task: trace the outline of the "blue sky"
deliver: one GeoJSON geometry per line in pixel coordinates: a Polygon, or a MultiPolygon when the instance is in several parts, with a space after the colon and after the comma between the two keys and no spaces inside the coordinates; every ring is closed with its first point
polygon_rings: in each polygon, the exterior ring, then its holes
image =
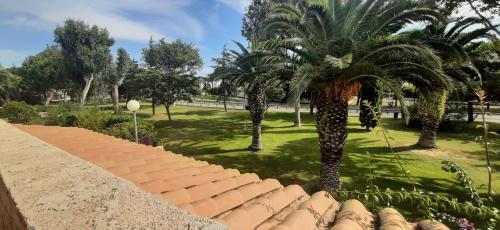
{"type": "MultiPolygon", "coordinates": [[[[211,72],[211,59],[219,56],[222,48],[226,42],[231,48],[233,40],[245,42],[240,32],[244,10],[251,0],[0,0],[0,64],[4,67],[19,66],[26,57],[37,53],[53,42],[53,31],[56,26],[63,23],[65,19],[70,18],[80,19],[92,24],[107,28],[116,41],[113,50],[113,54],[119,46],[127,49],[135,59],[141,61],[141,49],[147,47],[150,36],[157,40],[163,37],[170,41],[179,38],[185,41],[194,43],[200,50],[204,63],[204,68],[198,75],[203,76],[211,72]]],[[[457,15],[468,16],[474,16],[473,12],[466,7],[459,10],[457,15]]],[[[500,24],[500,17],[496,16],[494,22],[500,24]]]]}
{"type": "Polygon", "coordinates": [[[63,23],[65,19],[69,17],[83,20],[90,24],[94,24],[107,28],[116,41],[113,47],[113,54],[118,47],[124,47],[137,60],[141,60],[141,49],[147,47],[150,36],[157,40],[164,37],[168,40],[181,39],[187,42],[192,42],[199,49],[204,61],[204,68],[199,75],[205,75],[211,72],[211,58],[218,57],[224,44],[232,45],[232,40],[243,42],[245,41],[240,32],[242,19],[245,7],[249,4],[250,0],[12,0],[0,0],[0,63],[2,67],[19,66],[26,57],[37,53],[53,42],[53,31],[56,26],[63,23]]]}

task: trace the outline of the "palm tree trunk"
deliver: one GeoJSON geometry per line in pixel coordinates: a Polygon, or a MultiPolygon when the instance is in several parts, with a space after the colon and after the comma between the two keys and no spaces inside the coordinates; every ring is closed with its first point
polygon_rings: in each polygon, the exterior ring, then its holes
{"type": "Polygon", "coordinates": [[[301,127],[301,122],[300,105],[300,101],[298,101],[295,105],[295,117],[294,126],[297,127],[301,127]]]}
{"type": "Polygon", "coordinates": [[[428,98],[420,97],[417,109],[418,109],[418,116],[421,120],[422,130],[419,140],[416,145],[420,147],[427,148],[433,148],[437,147],[436,141],[438,128],[442,118],[445,112],[446,104],[448,97],[448,92],[445,90],[435,90],[428,98]]]}
{"type": "Polygon", "coordinates": [[[329,191],[334,191],[341,188],[340,177],[340,163],[347,135],[348,102],[324,97],[320,97],[315,103],[317,110],[316,116],[317,128],[317,132],[319,136],[319,142],[321,159],[320,178],[319,185],[322,190],[329,191]]]}
{"type": "Polygon", "coordinates": [[[256,83],[250,90],[247,97],[248,103],[247,109],[249,110],[252,123],[253,132],[252,135],[252,141],[249,149],[253,151],[259,151],[263,149],[263,146],[261,136],[261,124],[266,110],[265,95],[265,89],[264,85],[260,83],[256,83]]]}
{"type": "Polygon", "coordinates": [[[422,131],[418,143],[417,141],[417,146],[425,148],[436,148],[437,146],[436,141],[437,135],[437,131],[439,126],[440,120],[429,117],[425,118],[423,117],[421,122],[422,124],[422,131]]]}

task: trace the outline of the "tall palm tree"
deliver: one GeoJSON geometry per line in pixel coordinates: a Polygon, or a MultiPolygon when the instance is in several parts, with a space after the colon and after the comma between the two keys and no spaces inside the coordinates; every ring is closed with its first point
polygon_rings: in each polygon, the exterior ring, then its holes
{"type": "Polygon", "coordinates": [[[415,21],[436,20],[440,17],[434,10],[423,7],[412,1],[392,0],[316,0],[298,7],[286,4],[276,4],[270,17],[266,23],[266,30],[272,32],[278,30],[284,30],[295,36],[290,39],[282,39],[280,45],[296,56],[299,63],[295,83],[306,86],[312,94],[317,108],[316,125],[319,138],[321,164],[319,186],[325,190],[335,190],[340,188],[340,163],[347,136],[348,102],[351,97],[357,94],[363,81],[369,79],[375,79],[386,85],[401,98],[400,84],[402,79],[419,79],[423,81],[429,78],[435,79],[440,85],[447,85],[446,77],[440,72],[441,67],[440,58],[427,47],[400,42],[388,36],[397,32],[407,24],[415,21]]]}
{"type": "MultiPolygon", "coordinates": [[[[467,47],[472,41],[483,38],[488,39],[496,37],[491,32],[490,27],[482,27],[483,23],[482,19],[470,17],[468,18],[450,19],[440,22],[433,23],[422,30],[410,31],[402,34],[401,38],[410,41],[422,43],[434,49],[441,58],[443,65],[443,71],[452,81],[453,90],[465,92],[474,88],[474,83],[477,83],[481,76],[472,63],[467,51],[467,47]],[[481,25],[475,29],[470,28],[475,28],[477,25],[481,25]]],[[[416,146],[427,148],[433,148],[437,147],[436,141],[437,135],[437,130],[445,112],[445,105],[450,93],[447,89],[436,85],[418,87],[420,93],[427,94],[423,97],[420,97],[417,108],[417,113],[422,125],[422,131],[416,146]]]]}
{"type": "Polygon", "coordinates": [[[225,67],[219,75],[224,79],[232,78],[235,85],[239,87],[245,87],[247,94],[247,104],[246,109],[250,112],[250,116],[252,123],[252,141],[248,148],[253,151],[259,151],[263,149],[263,145],[261,135],[261,124],[267,109],[266,97],[265,92],[267,84],[277,81],[269,80],[269,75],[277,74],[277,69],[275,65],[280,57],[279,53],[275,51],[276,47],[275,43],[271,41],[263,42],[252,39],[249,43],[249,47],[247,48],[239,42],[234,43],[239,47],[240,51],[230,50],[229,53],[230,64],[225,67]]]}

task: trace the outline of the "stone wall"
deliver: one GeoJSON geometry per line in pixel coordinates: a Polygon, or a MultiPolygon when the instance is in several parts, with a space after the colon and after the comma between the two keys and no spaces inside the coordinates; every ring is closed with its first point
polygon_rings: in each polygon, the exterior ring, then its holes
{"type": "Polygon", "coordinates": [[[21,229],[26,229],[26,223],[24,219],[17,208],[15,202],[12,200],[11,195],[6,186],[1,176],[0,177],[0,229],[10,229],[14,230],[21,229]]]}
{"type": "Polygon", "coordinates": [[[18,129],[0,119],[0,176],[2,180],[0,186],[0,212],[1,220],[0,229],[130,229],[228,229],[215,221],[190,214],[168,203],[155,195],[142,191],[133,184],[116,176],[101,168],[71,155],[18,129]]]}

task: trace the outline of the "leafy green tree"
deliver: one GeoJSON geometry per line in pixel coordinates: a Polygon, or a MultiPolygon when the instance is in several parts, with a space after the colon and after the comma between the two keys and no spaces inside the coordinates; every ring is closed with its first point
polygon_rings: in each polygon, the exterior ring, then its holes
{"type": "Polygon", "coordinates": [[[114,43],[114,39],[110,37],[107,30],[100,28],[95,25],[91,26],[80,20],[69,19],[64,22],[64,25],[57,27],[54,32],[56,42],[61,46],[66,68],[69,74],[74,77],[74,81],[81,86],[80,104],[83,106],[92,83],[96,77],[99,77],[112,60],[110,48],[114,43]]]}
{"type": "Polygon", "coordinates": [[[45,105],[48,105],[52,99],[53,95],[56,90],[64,89],[66,85],[67,79],[64,78],[64,71],[62,51],[59,46],[48,46],[45,50],[38,54],[27,58],[23,63],[22,68],[24,84],[32,90],[43,95],[45,100],[45,105]]]}
{"type": "Polygon", "coordinates": [[[400,84],[399,80],[411,76],[426,80],[432,73],[432,78],[441,80],[437,84],[446,84],[444,77],[439,71],[441,67],[440,60],[431,50],[423,46],[401,43],[396,40],[383,38],[395,33],[404,27],[406,23],[415,21],[436,20],[440,15],[436,11],[411,1],[363,1],[317,0],[300,7],[288,4],[280,4],[276,5],[270,18],[266,23],[266,30],[271,32],[285,30],[296,38],[281,40],[281,46],[296,55],[299,62],[297,81],[307,85],[313,96],[317,110],[316,119],[319,138],[321,161],[319,186],[325,190],[336,190],[340,188],[340,163],[347,135],[348,100],[359,91],[361,83],[368,79],[375,79],[386,85],[401,98],[400,84]]]}
{"type": "Polygon", "coordinates": [[[149,48],[143,49],[143,58],[152,72],[151,76],[156,78],[149,87],[153,93],[152,97],[157,99],[165,106],[169,120],[171,119],[170,107],[178,100],[191,100],[193,95],[197,94],[198,82],[194,74],[201,69],[203,63],[199,54],[199,50],[191,44],[185,43],[179,40],[169,43],[162,39],[158,42],[150,41],[149,48]]]}
{"type": "Polygon", "coordinates": [[[0,67],[0,105],[3,105],[6,101],[14,99],[18,97],[18,90],[21,79],[19,76],[13,74],[9,71],[0,67]]]}
{"type": "Polygon", "coordinates": [[[118,48],[117,52],[117,56],[115,61],[115,65],[112,65],[111,70],[106,76],[105,80],[109,84],[111,89],[112,101],[115,113],[119,113],[119,88],[123,83],[126,77],[130,75],[135,67],[136,68],[137,64],[129,55],[124,48],[118,48]]]}
{"type": "Polygon", "coordinates": [[[478,69],[481,74],[482,78],[482,82],[483,88],[486,92],[487,96],[487,100],[492,101],[500,101],[500,87],[498,87],[500,84],[500,40],[489,42],[483,42],[478,44],[473,47],[470,47],[471,57],[474,64],[478,69]]]}
{"type": "Polygon", "coordinates": [[[444,11],[448,11],[450,14],[452,11],[456,11],[463,6],[467,6],[471,8],[476,15],[480,18],[482,23],[493,31],[500,37],[499,25],[494,25],[491,19],[486,17],[484,13],[490,13],[493,15],[500,15],[500,1],[496,0],[434,0],[435,3],[440,4],[444,11]]]}
{"type": "Polygon", "coordinates": [[[272,35],[264,33],[263,29],[264,27],[264,22],[271,12],[273,4],[280,3],[289,3],[297,6],[300,4],[304,4],[305,0],[253,0],[247,8],[243,19],[242,28],[242,36],[246,37],[248,41],[251,41],[254,37],[260,40],[271,37],[282,37],[287,36],[281,31],[277,31],[272,35]]]}
{"type": "Polygon", "coordinates": [[[367,131],[370,131],[370,128],[375,128],[379,119],[380,119],[382,112],[382,103],[384,92],[383,85],[379,82],[375,80],[365,81],[362,84],[359,95],[361,100],[360,107],[359,120],[362,127],[365,127],[367,131]],[[373,108],[371,110],[367,105],[367,104],[373,108]],[[372,113],[375,112],[375,114],[372,113]]]}
{"type": "Polygon", "coordinates": [[[231,65],[231,57],[229,51],[225,44],[221,53],[221,57],[213,59],[215,63],[214,70],[212,74],[210,75],[209,79],[212,81],[220,81],[219,87],[216,88],[216,93],[223,102],[224,106],[224,109],[227,113],[227,102],[229,98],[236,89],[232,82],[234,80],[232,75],[224,74],[225,70],[231,65]]]}

